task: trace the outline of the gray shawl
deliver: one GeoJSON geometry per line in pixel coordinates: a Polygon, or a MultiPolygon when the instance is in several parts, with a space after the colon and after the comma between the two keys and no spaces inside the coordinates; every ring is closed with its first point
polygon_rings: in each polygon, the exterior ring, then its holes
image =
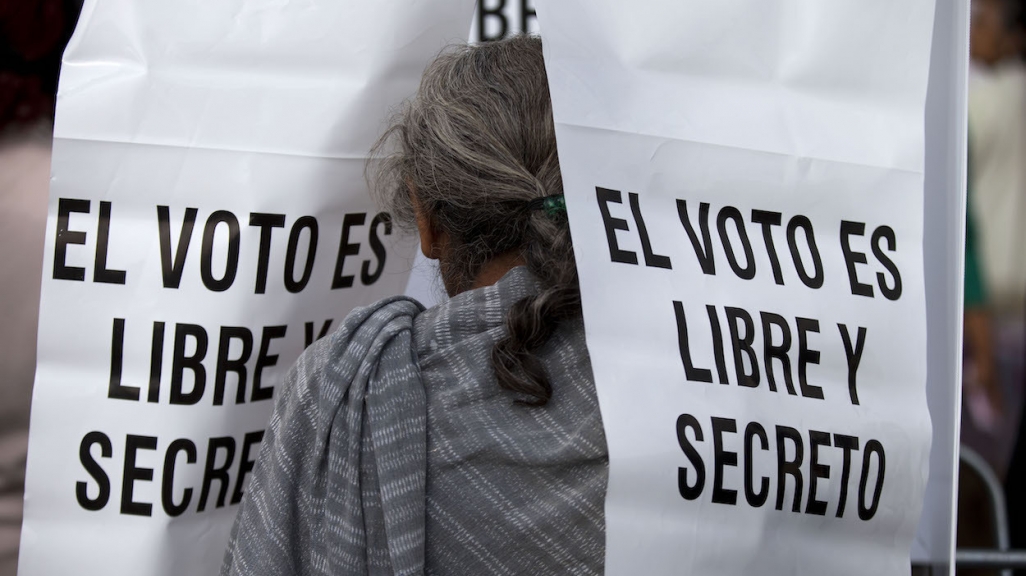
{"type": "Polygon", "coordinates": [[[510,304],[538,290],[536,282],[525,268],[515,268],[494,286],[466,292],[426,312],[414,301],[399,296],[353,312],[335,333],[309,348],[287,375],[226,552],[222,576],[235,575],[602,574],[604,555],[604,499],[607,475],[606,448],[581,321],[561,327],[540,353],[555,387],[554,397],[543,409],[513,405],[514,395],[498,387],[488,361],[492,345],[504,335],[503,319],[510,304]]]}

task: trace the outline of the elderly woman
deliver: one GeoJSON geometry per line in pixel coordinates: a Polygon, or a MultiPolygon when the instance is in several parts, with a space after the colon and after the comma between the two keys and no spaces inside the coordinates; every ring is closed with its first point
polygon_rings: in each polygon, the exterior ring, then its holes
{"type": "Polygon", "coordinates": [[[443,283],[452,299],[428,311],[411,299],[395,297],[353,312],[337,332],[308,349],[289,373],[231,538],[221,574],[602,574],[604,557],[604,499],[607,477],[607,453],[582,322],[577,274],[565,208],[541,43],[537,38],[517,37],[504,41],[455,49],[440,57],[427,68],[419,89],[381,141],[396,153],[381,160],[374,191],[399,225],[419,233],[423,254],[439,261],[443,283]]]}

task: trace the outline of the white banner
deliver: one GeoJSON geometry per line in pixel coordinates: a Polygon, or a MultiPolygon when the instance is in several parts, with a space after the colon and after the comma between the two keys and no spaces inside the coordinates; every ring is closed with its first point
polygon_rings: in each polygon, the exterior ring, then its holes
{"type": "Polygon", "coordinates": [[[586,328],[610,453],[606,568],[608,574],[906,574],[926,484],[931,431],[926,395],[927,347],[924,281],[924,114],[934,18],[934,0],[803,2],[796,0],[621,2],[614,0],[539,0],[561,163],[582,288],[586,328]]]}
{"type": "Polygon", "coordinates": [[[175,1],[108,0],[88,3],[64,59],[56,124],[20,570],[22,576],[65,574],[150,575],[215,574],[283,373],[307,344],[333,329],[352,308],[404,290],[414,246],[399,245],[387,215],[377,213],[367,194],[363,164],[392,107],[414,92],[424,66],[444,45],[465,39],[473,8],[472,0],[421,3],[387,0],[371,2],[175,1]]]}
{"type": "Polygon", "coordinates": [[[934,564],[953,576],[956,520],[955,510],[959,461],[964,265],[964,234],[966,218],[967,93],[969,0],[955,0],[936,3],[926,110],[926,137],[924,223],[924,267],[926,283],[928,400],[933,428],[929,479],[924,497],[924,508],[912,550],[913,562],[934,564]]]}

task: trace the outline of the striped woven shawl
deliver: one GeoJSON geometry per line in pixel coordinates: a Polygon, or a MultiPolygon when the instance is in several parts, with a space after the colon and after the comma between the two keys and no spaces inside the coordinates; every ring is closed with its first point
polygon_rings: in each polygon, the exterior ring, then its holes
{"type": "Polygon", "coordinates": [[[540,354],[556,389],[552,400],[542,409],[513,405],[514,396],[497,385],[488,361],[491,347],[504,334],[503,319],[510,304],[538,290],[536,282],[525,268],[516,268],[493,286],[467,292],[427,311],[411,299],[396,297],[353,312],[336,332],[307,349],[286,377],[249,487],[232,532],[221,575],[251,575],[602,574],[604,555],[604,498],[607,474],[606,448],[581,321],[560,328],[540,354]]]}

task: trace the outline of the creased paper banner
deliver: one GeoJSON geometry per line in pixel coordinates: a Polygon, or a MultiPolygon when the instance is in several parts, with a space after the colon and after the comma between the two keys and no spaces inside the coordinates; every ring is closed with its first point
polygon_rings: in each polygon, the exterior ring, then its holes
{"type": "Polygon", "coordinates": [[[933,0],[811,3],[793,0],[648,2],[540,0],[536,3],[544,38],[561,164],[582,287],[585,322],[610,453],[610,477],[606,504],[608,573],[735,575],[748,574],[906,574],[926,482],[931,429],[926,397],[926,329],[923,251],[924,115],[934,16],[933,0]]]}
{"type": "Polygon", "coordinates": [[[21,576],[64,574],[149,575],[215,574],[283,373],[304,347],[336,327],[350,309],[405,290],[414,246],[398,241],[387,214],[378,213],[367,194],[363,164],[392,107],[414,92],[425,64],[447,44],[465,40],[474,7],[471,0],[417,3],[388,0],[374,2],[235,0],[225,2],[114,0],[88,3],[64,59],[56,119],[50,203],[20,565],[21,576]]]}

